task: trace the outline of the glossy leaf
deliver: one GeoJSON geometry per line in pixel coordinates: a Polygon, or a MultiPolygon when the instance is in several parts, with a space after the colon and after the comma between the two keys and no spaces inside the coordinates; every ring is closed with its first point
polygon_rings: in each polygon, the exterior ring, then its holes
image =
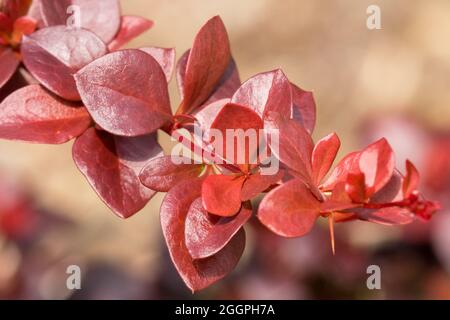
{"type": "Polygon", "coordinates": [[[306,91],[291,83],[292,97],[292,118],[301,124],[307,129],[309,133],[312,133],[315,127],[316,117],[316,106],[314,98],[312,92],[306,91]]]}
{"type": "Polygon", "coordinates": [[[113,40],[109,43],[108,47],[111,52],[117,50],[132,40],[153,27],[154,23],[153,21],[137,16],[122,16],[119,31],[113,40]]]}
{"type": "Polygon", "coordinates": [[[352,152],[347,155],[338,163],[324,183],[322,185],[323,191],[332,191],[335,186],[339,183],[346,182],[347,177],[348,173],[356,173],[360,172],[359,166],[359,162],[360,152],[352,152]]]}
{"type": "Polygon", "coordinates": [[[263,175],[259,172],[250,175],[246,180],[243,185],[241,192],[241,200],[244,201],[250,200],[257,196],[266,190],[271,186],[277,184],[282,179],[284,175],[284,171],[280,170],[277,174],[273,175],[263,175]]]}
{"type": "Polygon", "coordinates": [[[254,111],[246,107],[234,104],[227,104],[220,110],[211,126],[212,129],[218,130],[222,133],[223,141],[222,149],[216,152],[229,163],[238,165],[244,173],[250,169],[250,164],[256,165],[258,153],[258,148],[260,144],[260,134],[264,127],[262,120],[254,111]],[[229,132],[233,133],[232,139],[227,136],[229,132]]]}
{"type": "Polygon", "coordinates": [[[175,164],[171,156],[164,156],[162,157],[156,158],[147,163],[145,167],[140,174],[140,180],[144,185],[153,190],[161,192],[167,192],[177,184],[183,181],[197,178],[201,173],[205,166],[201,164],[190,164],[190,159],[177,159],[177,162],[182,164],[175,164]]]}
{"type": "Polygon", "coordinates": [[[40,143],[57,144],[64,143],[82,134],[91,124],[91,119],[85,108],[78,104],[67,102],[50,93],[38,85],[31,85],[16,91],[6,98],[0,105],[0,138],[12,140],[19,140],[40,143]]]}
{"type": "Polygon", "coordinates": [[[386,140],[383,138],[365,148],[361,153],[359,160],[360,171],[364,173],[367,189],[368,196],[378,191],[391,179],[395,166],[395,158],[392,149],[386,140]]]}
{"type": "Polygon", "coordinates": [[[92,187],[109,208],[122,218],[128,218],[143,208],[155,193],[141,184],[138,176],[144,165],[153,158],[162,156],[162,151],[153,134],[134,138],[114,136],[106,132],[91,128],[76,140],[73,149],[73,158],[78,168],[86,178],[92,187]]]}
{"type": "Polygon", "coordinates": [[[202,196],[204,208],[211,213],[219,216],[228,217],[236,215],[241,207],[241,191],[245,178],[242,176],[212,175],[206,178],[202,187],[202,196]]]}
{"type": "Polygon", "coordinates": [[[175,64],[175,49],[168,48],[150,47],[145,48],[139,49],[149,54],[159,63],[163,70],[166,76],[167,82],[169,82],[172,76],[173,71],[175,64]]]}
{"type": "Polygon", "coordinates": [[[312,177],[313,181],[318,185],[326,175],[329,171],[336,157],[338,151],[340,147],[340,141],[338,137],[335,133],[332,133],[317,142],[312,153],[312,177]]]}
{"type": "Polygon", "coordinates": [[[239,231],[242,227],[250,218],[252,214],[251,203],[245,203],[239,212],[235,217],[220,217],[209,214],[203,206],[201,198],[197,198],[191,205],[185,221],[185,242],[190,254],[193,259],[204,259],[212,256],[224,248],[239,231]]]}
{"type": "Polygon", "coordinates": [[[2,46],[0,44],[0,88],[2,88],[11,78],[16,71],[18,66],[20,62],[18,58],[14,52],[10,49],[2,46]]]}
{"type": "Polygon", "coordinates": [[[261,202],[258,212],[258,218],[264,225],[276,234],[285,237],[301,237],[308,233],[312,228],[316,220],[319,216],[321,203],[317,199],[300,179],[294,179],[271,191],[261,202]]]}
{"type": "Polygon", "coordinates": [[[27,68],[36,79],[47,88],[51,91],[65,99],[76,101],[80,101],[80,96],[77,89],[73,75],[80,69],[89,63],[106,54],[107,50],[106,45],[94,34],[86,30],[80,29],[67,28],[63,26],[42,29],[23,39],[21,50],[22,49],[23,61],[27,68]]]}
{"type": "Polygon", "coordinates": [[[67,25],[70,27],[75,27],[87,29],[93,32],[101,38],[105,43],[109,43],[115,36],[119,30],[121,21],[120,16],[120,5],[118,0],[56,0],[41,0],[41,12],[43,20],[46,26],[67,25]],[[80,21],[80,26],[68,25],[70,22],[74,23],[79,15],[80,21]],[[73,10],[68,9],[73,8],[73,10]]]}
{"type": "Polygon", "coordinates": [[[188,287],[194,292],[202,289],[221,279],[233,270],[240,258],[243,252],[245,244],[245,232],[241,229],[225,247],[215,255],[205,259],[195,260],[191,257],[185,243],[185,220],[191,205],[201,194],[202,179],[182,182],[169,191],[163,201],[160,212],[162,229],[170,254],[172,260],[178,272],[188,287]]]}
{"type": "Polygon", "coordinates": [[[363,203],[366,199],[367,193],[366,195],[365,177],[363,173],[349,173],[347,176],[347,182],[345,186],[345,189],[347,193],[354,203],[363,203]]]}
{"type": "Polygon", "coordinates": [[[37,26],[37,21],[29,17],[24,16],[17,19],[14,23],[14,30],[11,37],[11,43],[15,44],[19,44],[21,42],[22,38],[24,35],[28,35],[34,32],[37,26]]]}
{"type": "Polygon", "coordinates": [[[154,132],[166,123],[172,118],[171,113],[166,78],[158,62],[148,54],[138,50],[124,50],[109,54],[93,62],[82,69],[74,76],[83,102],[97,124],[110,133],[123,136],[137,136],[154,132]]]}
{"type": "Polygon", "coordinates": [[[177,114],[189,113],[204,103],[212,93],[222,78],[228,67],[231,59],[231,55],[228,37],[225,27],[219,15],[211,19],[201,28],[196,37],[192,48],[187,59],[185,71],[183,73],[183,99],[177,114]]]}

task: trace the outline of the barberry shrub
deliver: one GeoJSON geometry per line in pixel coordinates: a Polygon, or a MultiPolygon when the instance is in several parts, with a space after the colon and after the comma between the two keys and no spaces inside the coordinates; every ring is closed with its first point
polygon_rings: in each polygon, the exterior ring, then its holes
{"type": "Polygon", "coordinates": [[[419,192],[419,173],[412,163],[407,160],[405,174],[395,168],[395,155],[388,142],[382,139],[359,151],[348,154],[331,170],[341,143],[335,132],[314,143],[311,137],[316,121],[316,105],[312,94],[291,83],[281,69],[263,72],[242,83],[231,51],[227,33],[222,20],[217,16],[209,20],[196,35],[191,49],[184,53],[175,65],[175,50],[155,47],[120,50],[121,46],[151,27],[154,23],[139,17],[121,16],[118,0],[38,1],[28,13],[32,1],[6,0],[0,10],[0,99],[0,138],[38,143],[59,144],[73,140],[73,157],[75,164],[104,203],[119,217],[128,218],[143,208],[156,192],[166,192],[160,211],[161,226],[174,266],[191,291],[203,289],[232,272],[246,247],[244,225],[255,215],[264,226],[282,237],[301,237],[308,233],[319,218],[328,219],[332,238],[335,223],[360,220],[389,225],[407,224],[417,219],[428,220],[440,206],[435,202],[425,200],[419,192]],[[211,135],[195,135],[196,129],[226,136],[227,132],[277,132],[277,142],[257,133],[257,145],[230,139],[213,145],[211,135]],[[188,159],[185,155],[164,155],[155,135],[158,130],[173,137],[201,160],[188,159]],[[171,108],[167,86],[175,69],[180,96],[178,107],[171,108]],[[74,3],[85,13],[78,26],[67,26],[66,8],[74,3]],[[280,162],[276,172],[266,173],[267,163],[261,153],[280,162]],[[244,157],[227,156],[230,149],[244,157]],[[18,69],[23,71],[20,80],[14,76],[18,69]],[[257,207],[254,199],[262,195],[263,199],[257,207]]]}

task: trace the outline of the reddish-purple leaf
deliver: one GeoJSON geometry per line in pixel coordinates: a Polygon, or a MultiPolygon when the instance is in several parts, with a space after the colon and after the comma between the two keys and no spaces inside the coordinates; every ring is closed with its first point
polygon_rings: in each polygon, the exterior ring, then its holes
{"type": "Polygon", "coordinates": [[[386,139],[383,138],[365,148],[361,153],[359,160],[359,166],[361,171],[365,176],[365,180],[367,188],[367,196],[369,196],[376,192],[386,185],[391,178],[395,167],[395,156],[391,148],[386,139]]]}
{"type": "Polygon", "coordinates": [[[402,189],[403,195],[404,198],[408,198],[414,191],[418,189],[419,185],[420,176],[418,171],[411,161],[407,160],[406,161],[406,174],[404,178],[402,189]]]}
{"type": "Polygon", "coordinates": [[[189,253],[185,243],[185,221],[190,207],[194,200],[201,196],[201,186],[204,179],[200,179],[182,182],[171,189],[164,199],[160,210],[162,230],[173,262],[178,272],[188,287],[194,292],[202,289],[221,279],[233,270],[242,255],[245,245],[245,232],[242,228],[223,249],[213,256],[205,259],[193,260],[189,253]]]}
{"type": "Polygon", "coordinates": [[[202,187],[202,194],[203,204],[206,210],[211,213],[219,216],[228,217],[236,215],[241,207],[241,192],[242,186],[245,180],[245,176],[210,175],[206,178],[202,187]]]}
{"type": "Polygon", "coordinates": [[[204,103],[210,96],[222,78],[230,63],[231,55],[228,37],[225,27],[219,16],[216,16],[211,19],[201,28],[196,37],[192,48],[187,59],[183,79],[183,99],[177,114],[189,113],[204,103]]]}
{"type": "Polygon", "coordinates": [[[366,191],[365,181],[365,177],[363,173],[349,173],[347,176],[347,181],[345,186],[345,190],[354,203],[361,203],[365,202],[367,196],[366,191]]]}
{"type": "Polygon", "coordinates": [[[231,103],[224,106],[219,112],[211,126],[212,129],[219,130],[222,134],[223,139],[222,150],[216,150],[219,155],[230,163],[238,165],[243,172],[248,172],[250,168],[250,164],[256,165],[260,141],[260,134],[264,126],[262,121],[256,112],[246,107],[231,103]],[[227,133],[233,133],[230,139],[227,133]]]}
{"type": "Polygon", "coordinates": [[[48,92],[39,85],[31,85],[16,91],[6,98],[0,105],[0,137],[4,139],[17,140],[40,143],[57,144],[64,143],[82,134],[91,124],[91,119],[85,108],[78,104],[68,102],[61,99],[48,92]]]}
{"type": "Polygon", "coordinates": [[[318,186],[322,180],[326,175],[329,171],[336,157],[338,151],[340,147],[340,141],[338,137],[335,133],[332,133],[317,142],[312,153],[312,174],[313,182],[318,186]]]}
{"type": "Polygon", "coordinates": [[[167,82],[169,82],[172,76],[173,71],[175,64],[175,49],[169,48],[149,47],[139,49],[149,54],[159,63],[163,70],[166,76],[167,82]]]}
{"type": "Polygon", "coordinates": [[[114,51],[118,49],[129,42],[143,33],[153,27],[154,23],[153,21],[137,16],[122,16],[119,31],[113,40],[108,45],[110,51],[114,51]]]}
{"type": "Polygon", "coordinates": [[[42,17],[46,26],[67,25],[71,27],[75,27],[87,29],[98,35],[105,43],[109,43],[117,33],[119,29],[121,20],[120,17],[120,5],[118,0],[56,0],[41,0],[41,11],[42,17]],[[78,18],[80,19],[80,26],[68,25],[70,23],[76,23],[78,18]]]}
{"type": "Polygon", "coordinates": [[[80,101],[80,96],[77,89],[73,75],[84,66],[107,53],[106,45],[94,34],[88,30],[69,28],[62,26],[45,28],[38,31],[29,36],[24,37],[21,48],[24,63],[33,76],[42,84],[51,91],[65,99],[76,101],[80,101]]]}
{"type": "Polygon", "coordinates": [[[138,176],[144,165],[153,158],[162,156],[162,151],[156,140],[155,135],[149,135],[132,138],[114,136],[106,132],[91,128],[76,140],[73,149],[73,158],[78,168],[83,174],[96,192],[105,203],[109,207],[121,218],[128,218],[143,208],[155,193],[141,184],[138,176]]]}
{"type": "Polygon", "coordinates": [[[300,88],[293,84],[291,84],[293,109],[292,112],[292,118],[301,124],[311,133],[313,132],[315,126],[316,118],[316,106],[314,98],[312,92],[306,91],[300,88]]]}
{"type": "Polygon", "coordinates": [[[251,203],[244,203],[238,214],[234,217],[220,217],[209,214],[203,206],[201,198],[197,198],[191,205],[185,221],[185,242],[190,254],[193,259],[201,259],[210,257],[214,255],[225,247],[239,231],[242,227],[250,218],[252,214],[251,203]]]}
{"type": "Polygon", "coordinates": [[[190,163],[190,159],[184,158],[178,158],[176,162],[181,164],[175,164],[171,156],[165,156],[156,158],[147,163],[145,167],[140,174],[140,180],[144,185],[153,190],[160,192],[167,192],[177,184],[183,181],[197,178],[201,173],[204,168],[204,165],[190,163]]]}
{"type": "Polygon", "coordinates": [[[312,228],[316,220],[319,216],[321,203],[317,199],[300,179],[294,179],[271,191],[261,202],[258,212],[258,217],[261,222],[272,231],[277,234],[284,237],[300,237],[306,235],[312,228]]]}
{"type": "Polygon", "coordinates": [[[2,88],[10,79],[16,71],[18,66],[20,62],[16,54],[10,49],[6,47],[4,47],[0,45],[0,88],[2,88]]]}
{"type": "Polygon", "coordinates": [[[393,201],[402,200],[402,176],[398,172],[394,172],[394,173],[388,183],[382,188],[374,194],[370,196],[369,203],[388,203],[393,201]]]}
{"type": "Polygon", "coordinates": [[[93,62],[82,69],[75,75],[76,83],[83,101],[86,107],[97,124],[110,133],[123,136],[137,136],[154,132],[166,123],[172,118],[168,93],[166,78],[158,62],[151,56],[139,50],[124,50],[111,53],[93,62]]]}
{"type": "Polygon", "coordinates": [[[284,171],[280,170],[277,174],[271,175],[263,175],[259,172],[250,175],[246,180],[243,185],[241,192],[241,200],[244,201],[250,200],[266,190],[271,186],[277,184],[282,179],[284,175],[284,171]]]}

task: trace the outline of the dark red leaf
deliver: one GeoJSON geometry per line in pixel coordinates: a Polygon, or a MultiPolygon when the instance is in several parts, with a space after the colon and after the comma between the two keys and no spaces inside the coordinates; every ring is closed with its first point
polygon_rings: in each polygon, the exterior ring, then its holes
{"type": "Polygon", "coordinates": [[[394,173],[389,181],[385,186],[370,197],[370,203],[388,203],[393,201],[402,200],[402,177],[398,172],[394,172],[394,173]]]}
{"type": "Polygon", "coordinates": [[[97,124],[110,133],[123,136],[136,136],[154,132],[166,123],[172,118],[168,93],[166,78],[158,62],[151,56],[139,50],[124,50],[111,53],[93,62],[82,69],[75,75],[76,83],[83,101],[86,107],[97,124]]]}
{"type": "Polygon", "coordinates": [[[418,171],[414,165],[408,160],[406,160],[406,174],[403,183],[402,189],[404,198],[408,198],[413,192],[414,191],[418,189],[419,185],[420,176],[418,171]]]}
{"type": "Polygon", "coordinates": [[[277,174],[273,175],[263,175],[259,172],[250,175],[246,180],[243,185],[241,192],[241,200],[244,201],[250,200],[266,190],[271,186],[277,184],[282,179],[284,175],[284,171],[280,170],[277,174]]]}
{"type": "Polygon", "coordinates": [[[11,37],[11,40],[10,40],[12,44],[17,44],[21,43],[21,42],[23,35],[28,35],[34,32],[37,26],[37,21],[29,17],[24,16],[19,18],[14,22],[14,30],[11,37]]]}
{"type": "Polygon", "coordinates": [[[239,231],[242,227],[250,218],[252,214],[251,203],[244,203],[238,214],[234,217],[220,217],[211,215],[204,209],[201,198],[197,198],[191,205],[185,221],[185,242],[190,254],[193,259],[201,259],[213,256],[225,247],[239,231]]]}
{"type": "Polygon", "coordinates": [[[69,28],[62,26],[45,28],[38,31],[29,36],[24,37],[21,48],[23,57],[23,61],[32,75],[51,91],[65,99],[76,101],[80,100],[80,96],[77,90],[73,75],[84,66],[107,53],[106,45],[94,34],[86,30],[80,29],[69,28]]]}
{"type": "Polygon", "coordinates": [[[231,55],[228,37],[225,27],[219,16],[216,16],[211,19],[201,28],[196,37],[192,48],[187,59],[185,70],[183,73],[183,100],[178,110],[177,114],[189,113],[204,103],[213,92],[225,73],[230,62],[231,55]]]}
{"type": "Polygon", "coordinates": [[[68,12],[68,8],[73,5],[78,6],[81,25],[79,27],[90,30],[99,36],[105,43],[109,43],[115,36],[119,29],[121,20],[120,17],[120,5],[118,0],[56,0],[41,0],[41,13],[46,26],[67,25],[67,21],[71,16],[77,14],[68,12]]]}
{"type": "Polygon", "coordinates": [[[318,141],[315,146],[312,155],[312,174],[313,182],[319,185],[322,180],[326,175],[329,171],[336,157],[338,151],[340,147],[340,141],[338,137],[335,133],[332,133],[318,141]]]}
{"type": "Polygon", "coordinates": [[[182,182],[171,189],[164,199],[160,209],[162,230],[173,262],[178,272],[188,287],[194,292],[202,289],[221,279],[233,270],[242,255],[245,245],[245,233],[242,228],[225,247],[215,255],[211,257],[194,261],[190,255],[185,243],[185,221],[190,207],[194,200],[201,196],[201,191],[202,179],[193,180],[182,182]]]}
{"type": "Polygon", "coordinates": [[[317,199],[300,179],[294,179],[271,191],[261,202],[258,212],[258,217],[261,222],[272,231],[277,234],[284,237],[301,237],[308,233],[312,228],[316,220],[319,216],[321,203],[317,199]]]}
{"type": "Polygon", "coordinates": [[[211,213],[219,216],[228,217],[236,215],[241,207],[241,192],[242,186],[245,180],[245,176],[210,175],[206,178],[202,187],[202,194],[203,204],[206,210],[211,213]]]}
{"type": "Polygon", "coordinates": [[[139,49],[149,54],[159,63],[163,70],[166,76],[167,82],[169,82],[172,76],[173,71],[175,64],[175,49],[167,48],[149,47],[139,49]]]}
{"type": "Polygon", "coordinates": [[[365,148],[361,153],[359,160],[359,165],[361,172],[363,172],[365,176],[365,180],[367,188],[367,197],[379,190],[388,183],[392,176],[395,166],[395,158],[392,149],[385,138],[383,138],[365,148]]]}
{"type": "Polygon", "coordinates": [[[229,163],[238,165],[244,173],[250,170],[250,164],[257,165],[258,148],[260,145],[260,134],[264,126],[261,119],[257,113],[246,107],[230,103],[224,106],[217,115],[211,126],[212,129],[217,129],[222,133],[223,143],[220,149],[215,152],[229,163]],[[229,132],[233,133],[233,139],[228,139],[227,130],[234,130],[229,132]]]}
{"type": "Polygon", "coordinates": [[[110,51],[114,51],[118,49],[129,42],[143,33],[153,27],[154,23],[153,21],[137,16],[122,16],[119,31],[113,40],[108,45],[110,51]]]}
{"type": "Polygon", "coordinates": [[[109,207],[121,218],[128,218],[143,208],[155,193],[141,184],[138,176],[144,165],[153,158],[162,156],[162,151],[156,140],[155,135],[149,135],[132,138],[114,136],[106,132],[91,128],[77,139],[73,147],[73,157],[76,164],[96,192],[105,203],[109,207]]]}
{"type": "Polygon", "coordinates": [[[0,108],[0,137],[4,139],[17,140],[32,142],[54,144],[58,144],[66,142],[82,134],[91,124],[91,119],[85,108],[78,104],[68,102],[59,98],[48,92],[39,85],[30,85],[14,92],[1,103],[0,108]]]}
{"type": "Polygon", "coordinates": [[[0,5],[0,6],[3,5],[3,12],[4,12],[14,20],[22,16],[26,15],[29,9],[32,2],[32,0],[3,0],[3,4],[0,5]]]}
{"type": "Polygon", "coordinates": [[[167,192],[177,184],[183,181],[193,179],[198,177],[204,168],[204,165],[200,164],[190,164],[191,160],[186,158],[184,159],[176,159],[178,164],[174,163],[172,156],[164,156],[162,157],[156,158],[147,163],[145,167],[140,174],[140,180],[144,185],[153,190],[160,192],[167,192]]]}
{"type": "Polygon", "coordinates": [[[11,78],[16,71],[18,66],[20,62],[17,56],[10,48],[4,47],[0,45],[0,88],[2,88],[11,78]]]}

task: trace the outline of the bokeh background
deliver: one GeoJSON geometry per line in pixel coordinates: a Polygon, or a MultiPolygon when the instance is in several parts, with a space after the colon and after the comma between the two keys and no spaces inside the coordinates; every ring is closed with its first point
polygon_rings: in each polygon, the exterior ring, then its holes
{"type": "MultiPolygon", "coordinates": [[[[291,240],[275,237],[255,221],[246,227],[249,240],[244,256],[234,272],[216,285],[195,295],[189,292],[172,267],[159,225],[158,210],[163,195],[158,195],[139,213],[125,221],[115,217],[94,193],[71,161],[71,143],[60,146],[33,145],[0,141],[0,299],[139,299],[176,298],[199,299],[207,298],[242,299],[390,299],[395,298],[450,299],[450,211],[445,209],[428,224],[419,222],[407,227],[384,227],[362,222],[337,225],[337,255],[332,257],[326,226],[318,225],[308,237],[291,240]],[[66,290],[66,267],[77,263],[82,269],[82,290],[73,292],[66,290]],[[382,290],[368,290],[366,268],[372,264],[380,265],[382,274],[382,290]]],[[[443,202],[444,208],[450,208],[450,4],[447,0],[334,0],[245,0],[170,0],[122,0],[123,13],[141,15],[156,21],[155,28],[131,43],[130,47],[149,46],[176,47],[178,57],[189,48],[198,29],[212,16],[220,14],[227,27],[233,52],[243,81],[257,73],[281,67],[291,80],[304,89],[314,91],[318,107],[318,124],[314,136],[318,138],[335,130],[344,142],[340,155],[360,147],[381,136],[388,136],[397,152],[400,167],[405,158],[413,159],[423,171],[425,195],[443,202]],[[366,8],[372,4],[380,5],[382,30],[368,30],[366,8]]],[[[172,105],[179,103],[175,82],[171,82],[172,105]]]]}

